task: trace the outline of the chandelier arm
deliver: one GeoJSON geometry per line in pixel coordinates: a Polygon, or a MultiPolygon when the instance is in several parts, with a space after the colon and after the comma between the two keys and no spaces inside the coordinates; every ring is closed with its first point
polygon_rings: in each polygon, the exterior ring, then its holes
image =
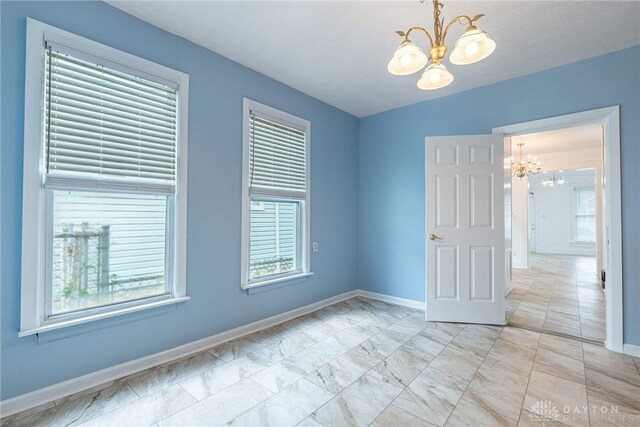
{"type": "Polygon", "coordinates": [[[434,47],[434,42],[432,37],[430,33],[425,29],[421,27],[412,27],[406,32],[405,36],[405,40],[409,40],[409,34],[414,30],[423,32],[426,36],[428,39],[430,43],[430,47],[434,47]]]}
{"type": "Polygon", "coordinates": [[[469,26],[473,26],[473,22],[478,19],[480,19],[476,17],[473,21],[469,16],[465,15],[460,15],[453,19],[446,27],[442,36],[442,43],[444,43],[444,41],[447,35],[448,31],[453,24],[457,22],[462,22],[464,20],[468,21],[469,25],[469,26]]]}

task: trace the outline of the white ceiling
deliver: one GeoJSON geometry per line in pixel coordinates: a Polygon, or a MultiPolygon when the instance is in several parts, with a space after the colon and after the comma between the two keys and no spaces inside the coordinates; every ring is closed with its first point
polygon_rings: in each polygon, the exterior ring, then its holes
{"type": "Polygon", "coordinates": [[[539,156],[544,154],[557,153],[569,151],[583,150],[601,147],[602,133],[602,127],[597,125],[579,127],[562,129],[544,132],[516,136],[512,137],[512,143],[513,155],[517,157],[518,151],[517,143],[524,143],[523,150],[525,155],[539,156]]]}
{"type": "MultiPolygon", "coordinates": [[[[422,91],[416,87],[419,74],[401,77],[390,75],[386,69],[387,62],[402,39],[393,32],[414,26],[433,27],[431,0],[422,5],[419,1],[189,1],[107,0],[111,5],[173,33],[181,36],[325,102],[360,117],[512,78],[640,44],[640,1],[466,1],[444,0],[443,15],[447,21],[459,14],[487,14],[476,24],[489,33],[498,45],[494,54],[480,63],[464,66],[446,64],[456,79],[446,88],[434,91],[422,91]]],[[[451,48],[456,38],[465,28],[456,24],[451,31],[447,43],[451,48]]],[[[428,41],[417,33],[412,39],[426,50],[428,41]]]]}

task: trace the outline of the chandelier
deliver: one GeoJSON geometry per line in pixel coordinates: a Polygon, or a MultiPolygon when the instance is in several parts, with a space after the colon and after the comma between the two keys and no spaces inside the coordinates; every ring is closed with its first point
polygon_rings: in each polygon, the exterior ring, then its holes
{"type": "Polygon", "coordinates": [[[560,177],[556,177],[554,172],[551,178],[549,178],[545,179],[542,183],[543,186],[553,187],[555,185],[561,185],[565,184],[565,180],[560,177]]]}
{"type": "Polygon", "coordinates": [[[523,149],[524,143],[518,143],[517,145],[519,148],[519,160],[511,162],[513,172],[513,176],[517,176],[521,179],[526,176],[533,175],[537,174],[541,172],[541,168],[539,163],[537,162],[537,158],[528,155],[525,161],[523,154],[523,149]]]}
{"type": "Polygon", "coordinates": [[[423,27],[411,27],[407,32],[395,31],[399,36],[404,37],[402,44],[397,49],[388,64],[388,71],[395,75],[407,75],[417,72],[426,66],[429,60],[422,50],[408,38],[412,31],[419,31],[425,34],[430,43],[430,48],[428,52],[431,62],[424,71],[417,84],[418,88],[425,90],[432,90],[444,87],[453,81],[453,76],[442,63],[447,51],[445,39],[450,28],[456,22],[469,24],[464,33],[456,40],[454,48],[449,58],[450,62],[457,65],[465,65],[477,62],[487,57],[495,50],[496,44],[485,32],[477,28],[474,23],[485,15],[480,13],[472,18],[465,15],[457,16],[444,28],[444,18],[440,17],[441,9],[445,6],[437,0],[433,0],[434,10],[434,37],[423,27]]]}

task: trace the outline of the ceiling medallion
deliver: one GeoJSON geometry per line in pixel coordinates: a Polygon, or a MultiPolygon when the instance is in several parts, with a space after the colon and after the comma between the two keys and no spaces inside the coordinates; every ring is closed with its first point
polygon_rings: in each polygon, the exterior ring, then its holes
{"type": "Polygon", "coordinates": [[[420,89],[429,90],[439,89],[448,85],[454,80],[453,76],[442,63],[447,51],[445,39],[450,28],[456,22],[468,24],[467,30],[456,40],[452,53],[449,58],[450,62],[457,65],[465,65],[477,62],[489,56],[495,49],[496,45],[489,35],[473,24],[485,14],[479,14],[471,18],[463,14],[454,19],[444,28],[444,18],[440,17],[441,9],[445,6],[437,0],[433,0],[434,10],[434,37],[423,27],[412,27],[406,32],[396,31],[404,40],[391,59],[388,64],[388,71],[395,75],[408,75],[423,69],[430,59],[430,63],[424,71],[417,84],[420,89]],[[429,58],[425,55],[423,51],[408,38],[412,31],[419,31],[425,34],[430,43],[429,58]]]}

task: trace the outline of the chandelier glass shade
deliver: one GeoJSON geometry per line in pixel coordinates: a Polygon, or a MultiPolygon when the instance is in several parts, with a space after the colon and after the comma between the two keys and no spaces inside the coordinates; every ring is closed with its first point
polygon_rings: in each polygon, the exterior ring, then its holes
{"type": "Polygon", "coordinates": [[[455,42],[455,47],[449,58],[450,62],[457,65],[468,65],[479,61],[489,56],[495,50],[496,46],[495,42],[485,32],[474,27],[468,30],[455,42]]]}
{"type": "Polygon", "coordinates": [[[423,68],[428,63],[428,58],[421,49],[409,40],[405,40],[402,44],[396,51],[393,56],[388,65],[388,70],[391,74],[398,75],[406,75],[414,73],[423,68]]]}
{"type": "Polygon", "coordinates": [[[417,84],[420,89],[427,90],[432,90],[444,87],[451,83],[454,79],[453,75],[449,72],[443,64],[439,64],[431,63],[423,73],[417,84]]]}
{"type": "Polygon", "coordinates": [[[555,173],[553,173],[552,177],[546,179],[542,182],[542,186],[553,187],[556,185],[561,185],[565,184],[565,180],[558,176],[556,178],[555,173]]]}
{"type": "Polygon", "coordinates": [[[440,17],[441,9],[445,6],[438,0],[433,0],[434,12],[434,31],[433,35],[423,27],[412,27],[406,31],[395,31],[399,36],[403,37],[403,42],[395,52],[388,64],[388,71],[395,75],[408,75],[421,70],[429,63],[428,67],[423,73],[417,84],[420,89],[429,90],[439,89],[448,85],[453,81],[453,76],[441,62],[445,58],[447,51],[445,39],[451,26],[456,23],[468,24],[465,32],[456,40],[454,48],[450,56],[450,62],[457,65],[465,65],[477,62],[489,56],[496,49],[496,44],[487,33],[474,25],[484,14],[477,14],[472,18],[466,15],[457,16],[445,28],[444,19],[440,17]],[[426,36],[430,44],[428,56],[408,38],[413,31],[421,32],[426,36]]]}
{"type": "Polygon", "coordinates": [[[542,171],[540,163],[537,162],[537,158],[529,156],[527,156],[525,160],[523,153],[523,149],[524,143],[518,143],[519,151],[519,160],[511,162],[512,170],[513,171],[512,175],[521,179],[527,176],[538,174],[542,171]]]}

